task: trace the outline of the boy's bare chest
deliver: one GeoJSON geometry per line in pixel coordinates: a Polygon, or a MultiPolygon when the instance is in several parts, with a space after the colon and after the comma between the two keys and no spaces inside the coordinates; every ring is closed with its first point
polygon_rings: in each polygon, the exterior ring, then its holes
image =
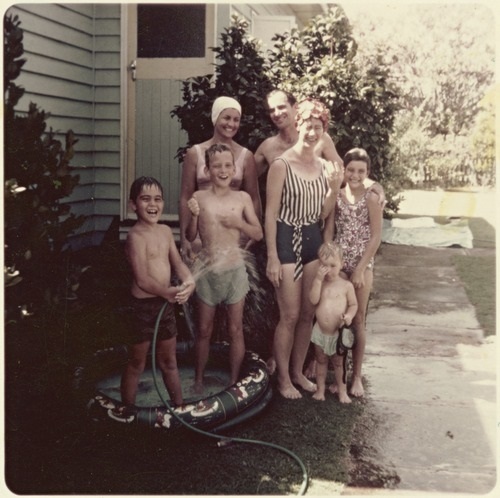
{"type": "Polygon", "coordinates": [[[163,238],[159,237],[157,238],[152,238],[148,243],[146,249],[146,255],[149,260],[155,259],[160,258],[158,259],[163,259],[168,256],[169,249],[169,245],[168,241],[163,238]]]}
{"type": "Polygon", "coordinates": [[[240,202],[235,202],[234,199],[227,197],[229,198],[223,199],[218,199],[214,202],[206,203],[201,206],[201,213],[205,216],[209,218],[218,218],[221,216],[232,214],[236,214],[241,215],[242,209],[240,202]]]}

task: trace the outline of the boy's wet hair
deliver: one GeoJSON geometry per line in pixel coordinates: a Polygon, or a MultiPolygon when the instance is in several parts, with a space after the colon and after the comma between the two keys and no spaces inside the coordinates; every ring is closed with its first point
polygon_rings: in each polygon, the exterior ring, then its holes
{"type": "Polygon", "coordinates": [[[343,252],[341,246],[336,243],[332,241],[330,242],[323,243],[320,247],[318,251],[318,255],[319,259],[325,260],[329,258],[338,256],[341,262],[343,261],[343,252]]]}
{"type": "Polygon", "coordinates": [[[160,191],[163,197],[163,188],[160,182],[156,179],[152,177],[145,176],[141,176],[134,181],[131,186],[130,191],[129,199],[135,202],[139,196],[144,186],[145,187],[149,187],[156,186],[160,191]]]}
{"type": "Polygon", "coordinates": [[[265,104],[266,108],[268,108],[268,99],[276,95],[281,93],[285,95],[287,99],[287,102],[293,107],[297,102],[296,98],[289,92],[284,90],[279,89],[275,89],[271,91],[266,95],[265,104]]]}
{"type": "Polygon", "coordinates": [[[350,162],[355,161],[364,161],[367,165],[367,170],[370,174],[371,166],[371,160],[368,154],[365,149],[359,148],[353,148],[344,155],[343,162],[346,167],[350,162]]]}
{"type": "Polygon", "coordinates": [[[232,151],[230,147],[224,144],[217,144],[217,143],[212,145],[206,150],[205,155],[205,164],[208,169],[210,165],[210,161],[216,153],[220,153],[228,151],[230,152],[233,160],[233,165],[234,163],[234,156],[232,151]]]}
{"type": "Polygon", "coordinates": [[[319,119],[322,123],[323,127],[323,131],[327,131],[329,124],[330,113],[328,108],[324,104],[318,100],[310,98],[306,98],[300,102],[297,107],[296,121],[296,125],[299,126],[305,121],[309,119],[314,118],[319,119]]]}

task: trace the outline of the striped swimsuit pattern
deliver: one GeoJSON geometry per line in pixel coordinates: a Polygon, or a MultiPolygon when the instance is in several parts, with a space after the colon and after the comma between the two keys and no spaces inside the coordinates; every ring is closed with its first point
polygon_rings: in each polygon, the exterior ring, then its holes
{"type": "Polygon", "coordinates": [[[303,272],[303,267],[301,255],[302,249],[302,227],[316,223],[320,220],[321,212],[324,201],[329,188],[326,176],[326,170],[323,160],[322,162],[323,166],[322,173],[316,180],[307,180],[302,178],[296,174],[285,159],[281,158],[286,166],[286,175],[282,195],[278,221],[282,222],[294,228],[292,241],[293,247],[293,251],[296,257],[296,263],[294,273],[294,280],[300,278],[303,272]]]}

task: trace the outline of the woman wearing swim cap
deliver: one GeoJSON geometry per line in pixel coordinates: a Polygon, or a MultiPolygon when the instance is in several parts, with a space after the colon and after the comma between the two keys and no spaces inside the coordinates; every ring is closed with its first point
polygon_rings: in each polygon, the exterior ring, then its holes
{"type": "Polygon", "coordinates": [[[210,187],[210,180],[205,168],[205,151],[212,145],[217,143],[224,144],[231,148],[235,160],[236,174],[231,183],[231,188],[235,190],[244,190],[251,196],[257,216],[261,219],[262,212],[254,157],[251,151],[235,142],[233,138],[239,130],[242,110],[239,102],[233,98],[225,96],[221,96],[214,101],[211,114],[214,130],[213,137],[203,143],[195,145],[188,150],[184,158],[182,173],[180,203],[179,215],[180,219],[180,228],[181,250],[183,258],[187,261],[193,258],[194,254],[199,251],[196,242],[190,243],[186,240],[185,231],[190,219],[190,213],[187,203],[196,190],[203,190],[210,187]]]}

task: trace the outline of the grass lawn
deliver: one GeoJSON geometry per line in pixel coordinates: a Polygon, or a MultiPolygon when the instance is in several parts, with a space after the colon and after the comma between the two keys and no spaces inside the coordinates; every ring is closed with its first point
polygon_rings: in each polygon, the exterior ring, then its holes
{"type": "MultiPolygon", "coordinates": [[[[8,328],[6,336],[6,483],[16,494],[200,494],[273,495],[296,494],[303,482],[302,469],[288,454],[272,447],[240,442],[220,449],[214,439],[182,429],[172,435],[166,432],[111,423],[95,423],[86,418],[85,401],[76,397],[71,385],[74,368],[86,357],[97,350],[119,344],[122,333],[127,324],[119,309],[128,294],[129,273],[119,244],[111,244],[81,255],[82,263],[93,265],[82,277],[78,301],[71,302],[66,309],[48,310],[31,323],[8,328]]],[[[365,406],[362,400],[343,407],[331,394],[324,403],[312,401],[310,394],[305,393],[302,400],[289,401],[276,394],[265,411],[258,416],[229,430],[225,435],[279,445],[294,453],[304,464],[310,478],[332,482],[332,490],[349,481],[349,460],[353,430],[365,406]]],[[[274,329],[277,316],[276,305],[267,289],[264,299],[260,299],[258,312],[248,313],[254,323],[246,323],[247,343],[264,356],[270,331],[274,329]]]]}
{"type": "MultiPolygon", "coordinates": [[[[466,292],[471,304],[475,307],[477,320],[487,336],[496,334],[496,253],[495,249],[496,241],[495,228],[482,218],[467,218],[469,227],[473,235],[473,250],[466,254],[456,254],[452,259],[458,274],[463,283],[466,292]],[[477,249],[482,251],[474,251],[477,249]]],[[[444,224],[448,223],[448,218],[437,216],[433,219],[438,223],[444,224]]],[[[402,215],[398,218],[409,218],[414,216],[402,215]]]]}
{"type": "Polygon", "coordinates": [[[486,336],[496,334],[496,280],[495,276],[496,266],[496,259],[494,255],[482,256],[466,256],[458,255],[453,257],[453,262],[462,281],[471,304],[475,307],[477,319],[484,331],[486,336]]]}
{"type": "MultiPolygon", "coordinates": [[[[129,273],[119,243],[108,243],[99,249],[80,255],[83,264],[93,265],[83,276],[78,300],[67,304],[67,308],[49,309],[31,321],[5,328],[5,479],[12,492],[19,494],[188,494],[275,495],[296,494],[303,481],[302,470],[293,458],[273,447],[239,443],[219,448],[215,440],[183,429],[173,434],[112,423],[95,423],[86,418],[85,401],[76,397],[72,385],[74,368],[96,350],[117,345],[127,324],[119,309],[128,294],[129,273]]],[[[289,401],[276,394],[266,410],[257,417],[231,429],[225,435],[283,446],[301,459],[311,478],[328,482],[338,495],[341,485],[350,482],[350,453],[356,451],[353,435],[362,421],[366,402],[357,400],[344,407],[332,395],[323,403],[313,401],[305,392],[302,400],[289,401]]],[[[458,273],[477,312],[478,320],[488,335],[495,333],[495,230],[480,218],[469,219],[475,247],[486,251],[470,251],[468,255],[457,254],[454,259],[458,273]]],[[[259,300],[249,304],[245,331],[249,348],[267,355],[268,338],[275,325],[277,313],[273,296],[264,279],[259,300]]],[[[388,475],[375,485],[388,488],[394,476],[388,475]]]]}
{"type": "MultiPolygon", "coordinates": [[[[496,334],[496,254],[493,250],[490,255],[487,251],[485,254],[455,255],[453,261],[465,288],[468,298],[476,310],[477,319],[484,331],[486,336],[496,334]]],[[[470,218],[469,226],[473,234],[473,244],[475,249],[495,249],[495,229],[482,218],[470,218]]]]}

